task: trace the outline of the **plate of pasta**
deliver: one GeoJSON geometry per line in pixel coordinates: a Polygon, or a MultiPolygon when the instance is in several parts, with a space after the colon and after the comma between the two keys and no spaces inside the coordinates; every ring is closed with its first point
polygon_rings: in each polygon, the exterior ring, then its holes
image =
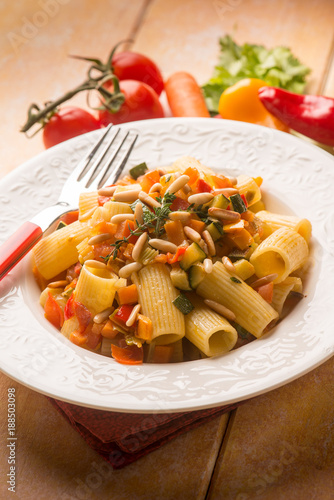
{"type": "MultiPolygon", "coordinates": [[[[331,194],[334,183],[333,157],[318,148],[290,135],[259,126],[225,120],[168,118],[124,124],[120,128],[139,135],[126,170],[116,184],[80,195],[77,211],[65,215],[24,260],[0,284],[1,345],[0,368],[11,377],[44,394],[79,405],[115,411],[146,412],[184,411],[212,407],[235,402],[263,393],[303,375],[329,358],[334,353],[334,342],[331,330],[334,318],[329,291],[334,279],[334,241],[331,232],[334,216],[331,194]]],[[[4,241],[19,224],[54,201],[71,170],[101,132],[95,131],[57,146],[30,160],[0,182],[0,200],[3,217],[0,236],[4,241]]]]}

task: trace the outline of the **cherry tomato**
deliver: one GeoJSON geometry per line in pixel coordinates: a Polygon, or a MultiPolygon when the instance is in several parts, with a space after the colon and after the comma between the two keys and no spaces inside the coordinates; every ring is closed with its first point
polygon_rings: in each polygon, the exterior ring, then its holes
{"type": "Polygon", "coordinates": [[[59,143],[93,130],[100,128],[100,123],[93,115],[81,108],[68,106],[61,109],[51,117],[44,127],[43,132],[43,141],[46,148],[49,148],[59,143]]]}
{"type": "Polygon", "coordinates": [[[114,55],[112,59],[112,68],[115,75],[121,80],[134,80],[141,81],[153,88],[159,96],[164,88],[164,82],[160,70],[153,61],[144,55],[128,51],[124,51],[114,55]]]}
{"type": "MultiPolygon", "coordinates": [[[[142,82],[133,80],[124,80],[120,82],[120,90],[125,96],[125,101],[118,112],[112,113],[107,110],[103,110],[99,111],[99,116],[101,124],[106,126],[110,123],[117,124],[145,119],[160,118],[164,117],[163,109],[158,96],[154,90],[148,85],[142,82]]],[[[112,90],[112,84],[106,84],[106,88],[112,90]]]]}

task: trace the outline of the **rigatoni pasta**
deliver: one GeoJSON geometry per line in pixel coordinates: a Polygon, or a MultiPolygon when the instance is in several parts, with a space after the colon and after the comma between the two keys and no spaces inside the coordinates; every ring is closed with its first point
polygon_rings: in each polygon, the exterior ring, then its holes
{"type": "Polygon", "coordinates": [[[243,174],[235,178],[216,173],[194,158],[182,157],[169,166],[149,171],[144,163],[135,167],[112,187],[80,196],[79,220],[45,237],[34,249],[34,272],[43,290],[40,301],[47,319],[75,344],[126,364],[177,362],[225,354],[241,345],[260,337],[272,328],[284,314],[285,305],[291,293],[302,298],[302,280],[292,273],[299,272],[308,259],[311,228],[309,221],[295,216],[283,216],[266,211],[260,189],[262,179],[243,174]]]}

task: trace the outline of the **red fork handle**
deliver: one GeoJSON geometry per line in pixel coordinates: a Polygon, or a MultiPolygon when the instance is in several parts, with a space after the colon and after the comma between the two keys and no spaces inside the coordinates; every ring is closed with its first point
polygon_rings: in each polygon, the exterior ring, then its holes
{"type": "Polygon", "coordinates": [[[31,222],[25,222],[7,241],[0,246],[0,280],[20,261],[39,240],[42,237],[43,231],[38,225],[31,222]]]}

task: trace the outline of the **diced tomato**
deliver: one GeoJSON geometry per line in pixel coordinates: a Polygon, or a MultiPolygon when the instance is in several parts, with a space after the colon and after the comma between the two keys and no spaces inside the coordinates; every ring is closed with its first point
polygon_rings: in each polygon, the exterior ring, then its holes
{"type": "Polygon", "coordinates": [[[132,365],[143,364],[143,347],[138,347],[135,345],[131,345],[124,347],[120,347],[116,345],[111,345],[111,349],[112,357],[118,362],[122,364],[132,365]]]}
{"type": "Polygon", "coordinates": [[[62,222],[68,225],[78,220],[79,212],[80,211],[72,211],[65,214],[60,217],[59,222],[62,222]]]}
{"type": "Polygon", "coordinates": [[[177,252],[174,254],[173,254],[169,252],[167,254],[167,260],[168,264],[173,264],[179,262],[184,254],[186,250],[186,248],[184,247],[178,247],[177,252]]]}
{"type": "Polygon", "coordinates": [[[82,332],[86,329],[90,322],[92,316],[88,309],[81,303],[75,300],[73,294],[72,294],[66,304],[64,311],[64,319],[67,320],[75,316],[76,316],[79,322],[80,328],[80,332],[82,332]]]}
{"type": "Polygon", "coordinates": [[[62,326],[64,322],[64,314],[60,306],[56,300],[51,293],[52,292],[48,292],[48,296],[44,307],[45,315],[46,319],[51,323],[57,328],[60,329],[62,326]]]}
{"type": "Polygon", "coordinates": [[[201,179],[198,179],[193,188],[193,192],[197,194],[197,193],[210,192],[213,190],[211,186],[203,179],[199,178],[201,179]]]}
{"type": "Polygon", "coordinates": [[[64,313],[64,319],[67,320],[74,316],[74,295],[72,294],[69,298],[65,306],[64,313]]]}
{"type": "Polygon", "coordinates": [[[170,207],[171,212],[172,211],[185,210],[191,205],[187,201],[179,197],[176,197],[173,201],[170,207]]]}
{"type": "Polygon", "coordinates": [[[81,303],[74,300],[74,311],[75,315],[78,319],[80,325],[80,329],[83,331],[87,328],[90,323],[92,315],[86,306],[85,306],[81,303]]]}
{"type": "Polygon", "coordinates": [[[107,196],[98,196],[98,204],[99,206],[103,206],[106,202],[110,201],[111,198],[107,196]]]}

